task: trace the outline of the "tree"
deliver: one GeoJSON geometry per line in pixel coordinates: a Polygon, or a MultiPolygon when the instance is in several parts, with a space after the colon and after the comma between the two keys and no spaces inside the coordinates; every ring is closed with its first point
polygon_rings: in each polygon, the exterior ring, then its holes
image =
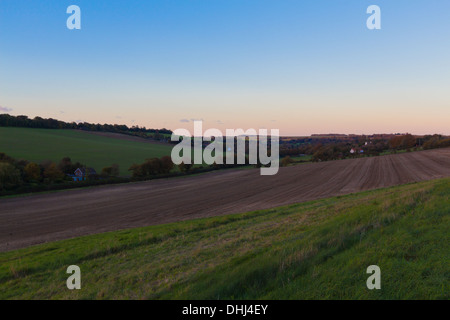
{"type": "Polygon", "coordinates": [[[106,167],[102,169],[102,171],[101,175],[104,176],[115,177],[119,176],[119,165],[117,164],[113,164],[112,166],[106,167]]]}
{"type": "Polygon", "coordinates": [[[145,175],[145,173],[143,169],[142,165],[136,164],[132,164],[134,165],[130,166],[129,171],[132,171],[132,176],[133,178],[144,177],[145,175]]]}
{"type": "Polygon", "coordinates": [[[64,157],[60,162],[58,165],[58,167],[63,173],[68,174],[73,174],[76,169],[76,167],[74,170],[74,166],[71,161],[71,158],[67,157],[64,157]]]}
{"type": "Polygon", "coordinates": [[[161,173],[162,171],[162,163],[160,159],[158,158],[150,158],[152,159],[147,159],[145,163],[143,165],[145,172],[146,176],[156,175],[161,173]]]}
{"type": "Polygon", "coordinates": [[[402,148],[405,149],[414,148],[412,147],[416,146],[416,138],[410,134],[408,134],[404,136],[402,140],[402,148]]]}
{"type": "Polygon", "coordinates": [[[163,156],[161,159],[161,167],[162,173],[168,174],[174,168],[174,164],[172,161],[171,157],[167,156],[163,156]]]}
{"type": "Polygon", "coordinates": [[[184,173],[186,173],[190,171],[192,167],[192,164],[188,163],[186,163],[182,162],[182,163],[178,165],[180,171],[184,173]]]}
{"type": "Polygon", "coordinates": [[[6,189],[14,187],[19,185],[22,183],[20,171],[15,168],[12,164],[4,162],[0,162],[0,189],[6,189]]]}
{"type": "Polygon", "coordinates": [[[39,181],[41,177],[41,170],[38,164],[34,163],[35,162],[30,162],[24,167],[24,171],[25,175],[27,181],[39,181]]]}
{"type": "Polygon", "coordinates": [[[10,157],[4,153],[0,153],[0,161],[2,162],[6,162],[11,164],[14,163],[14,159],[10,157]]]}
{"type": "Polygon", "coordinates": [[[52,164],[48,165],[44,171],[44,178],[48,180],[50,182],[55,182],[63,179],[64,175],[62,171],[59,169],[57,167],[55,163],[50,163],[52,164]]]}
{"type": "Polygon", "coordinates": [[[285,156],[281,161],[281,166],[284,167],[288,166],[288,165],[293,163],[294,162],[290,156],[285,156]]]}
{"type": "Polygon", "coordinates": [[[395,150],[399,149],[402,143],[402,136],[396,136],[389,140],[389,145],[391,149],[395,150]]]}

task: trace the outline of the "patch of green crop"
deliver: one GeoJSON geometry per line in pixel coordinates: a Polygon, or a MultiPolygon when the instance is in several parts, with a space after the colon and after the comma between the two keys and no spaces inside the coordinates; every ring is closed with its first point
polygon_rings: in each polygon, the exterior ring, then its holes
{"type": "Polygon", "coordinates": [[[81,131],[62,129],[61,130],[51,129],[20,128],[12,127],[0,127],[0,151],[16,159],[23,159],[39,163],[46,160],[50,160],[54,162],[58,162],[64,157],[70,157],[73,162],[79,162],[95,169],[100,173],[102,169],[115,163],[119,165],[120,175],[130,175],[129,168],[134,163],[140,164],[149,158],[170,155],[172,147],[168,145],[148,142],[130,141],[96,135],[81,131]]]}

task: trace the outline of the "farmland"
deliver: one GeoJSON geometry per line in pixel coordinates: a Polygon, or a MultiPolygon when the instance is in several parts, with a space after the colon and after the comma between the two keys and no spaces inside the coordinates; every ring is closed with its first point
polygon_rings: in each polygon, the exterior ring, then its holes
{"type": "Polygon", "coordinates": [[[82,131],[63,129],[42,129],[28,128],[0,127],[0,152],[3,152],[14,158],[38,162],[49,160],[56,162],[60,161],[64,157],[69,156],[73,161],[77,161],[95,169],[99,172],[105,167],[109,166],[115,163],[119,165],[120,175],[129,175],[128,168],[134,163],[141,163],[148,158],[170,155],[171,149],[170,145],[149,141],[135,137],[117,134],[94,134],[82,131]]]}
{"type": "Polygon", "coordinates": [[[281,168],[276,176],[261,176],[259,169],[241,170],[228,170],[174,179],[163,179],[144,182],[65,191],[4,199],[0,199],[0,251],[6,251],[41,243],[114,230],[169,223],[185,220],[266,209],[318,199],[409,183],[441,178],[450,177],[450,148],[440,149],[376,157],[312,163],[281,168]]]}
{"type": "MultiPolygon", "coordinates": [[[[423,299],[449,299],[450,286],[449,277],[450,179],[447,178],[295,204],[271,209],[231,215],[199,219],[88,236],[45,244],[0,254],[0,299],[7,299],[423,299]],[[82,289],[70,291],[66,287],[66,267],[73,264],[80,266],[82,277],[82,289]],[[367,290],[366,285],[366,267],[374,264],[381,268],[381,290],[367,290]]],[[[187,208],[180,205],[178,211],[182,212],[187,208]]],[[[168,213],[161,207],[160,214],[168,213]]]]}

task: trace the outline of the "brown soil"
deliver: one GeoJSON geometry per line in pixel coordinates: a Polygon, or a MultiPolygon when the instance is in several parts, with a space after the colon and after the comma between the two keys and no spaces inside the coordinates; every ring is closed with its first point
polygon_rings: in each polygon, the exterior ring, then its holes
{"type": "Polygon", "coordinates": [[[247,170],[228,170],[187,177],[99,187],[11,198],[0,199],[0,251],[6,251],[41,243],[109,231],[160,224],[190,219],[251,211],[378,188],[450,176],[450,148],[377,157],[306,164],[283,168],[274,176],[261,176],[259,169],[247,170]]]}

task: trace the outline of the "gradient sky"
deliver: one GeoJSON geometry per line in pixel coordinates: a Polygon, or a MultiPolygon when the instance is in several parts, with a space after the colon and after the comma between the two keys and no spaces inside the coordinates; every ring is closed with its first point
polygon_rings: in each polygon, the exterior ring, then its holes
{"type": "Polygon", "coordinates": [[[57,118],[66,121],[81,121],[145,126],[155,128],[191,128],[192,119],[204,119],[204,128],[279,128],[282,135],[308,135],[314,133],[384,133],[401,132],[450,134],[450,1],[446,0],[269,0],[169,0],[147,1],[54,0],[50,1],[0,0],[0,113],[57,118]],[[373,31],[366,29],[366,8],[372,4],[380,5],[382,15],[382,29],[373,31]],[[66,8],[73,3],[81,8],[81,30],[68,30],[66,8]]]}

